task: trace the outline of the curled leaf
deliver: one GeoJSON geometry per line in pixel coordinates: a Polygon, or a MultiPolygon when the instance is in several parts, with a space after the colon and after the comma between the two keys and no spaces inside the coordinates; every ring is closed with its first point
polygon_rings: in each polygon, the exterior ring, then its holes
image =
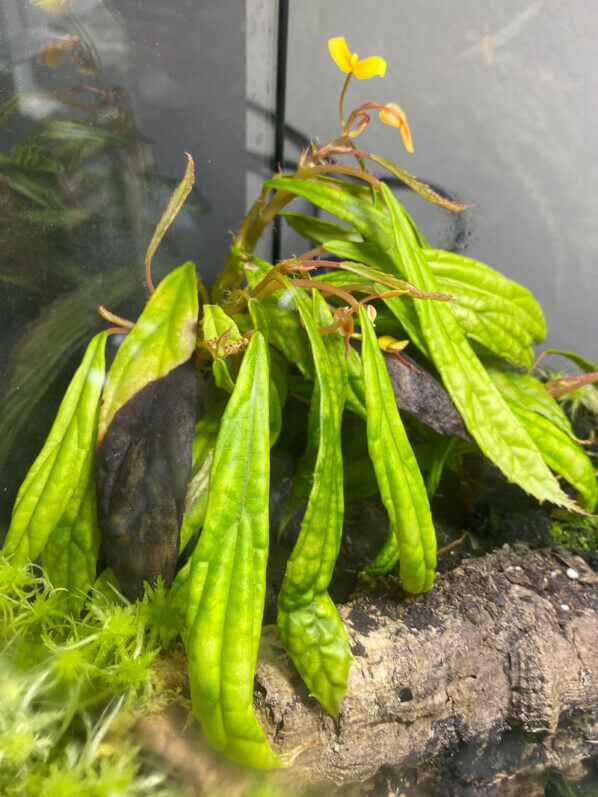
{"type": "Polygon", "coordinates": [[[150,274],[151,262],[156,251],[165,234],[175,219],[192,189],[195,177],[193,158],[187,152],[187,165],[184,177],[174,191],[166,209],[163,214],[156,228],[146,252],[145,259],[145,265],[146,281],[150,292],[153,291],[153,287],[150,274]]]}

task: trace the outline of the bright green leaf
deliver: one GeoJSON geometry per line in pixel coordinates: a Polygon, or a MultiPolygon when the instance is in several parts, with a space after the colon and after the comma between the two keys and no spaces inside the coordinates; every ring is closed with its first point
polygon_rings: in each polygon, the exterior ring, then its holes
{"type": "Polygon", "coordinates": [[[165,376],[176,367],[189,360],[195,351],[198,308],[197,283],[194,264],[187,263],[168,274],[153,293],[134,327],[127,335],[119,349],[110,370],[104,391],[100,415],[98,439],[101,440],[111,420],[119,409],[135,394],[152,381],[165,376]]]}
{"type": "Polygon", "coordinates": [[[545,384],[531,374],[517,369],[499,360],[492,359],[483,363],[490,377],[504,397],[508,398],[526,408],[545,417],[571,438],[576,439],[569,420],[554,397],[546,389],[545,384]]]}
{"type": "Polygon", "coordinates": [[[105,353],[106,333],[100,333],[93,338],[66,392],[47,440],[18,492],[4,549],[6,555],[12,555],[20,562],[36,560],[52,538],[46,563],[56,586],[84,588],[94,579],[99,537],[95,509],[95,489],[93,481],[93,467],[100,398],[105,374],[105,353]]]}
{"type": "Polygon", "coordinates": [[[317,425],[319,441],[309,499],[298,540],[288,562],[279,597],[277,625],[284,645],[309,689],[330,713],[337,715],[346,686],[349,669],[353,659],[340,617],[327,592],[340,546],[344,512],[342,458],[340,434],[345,380],[337,356],[336,344],[319,335],[318,326],[326,309],[319,293],[311,303],[303,291],[294,289],[293,295],[311,345],[317,382],[312,401],[316,406],[309,421],[317,425]]]}
{"type": "Polygon", "coordinates": [[[537,446],[547,464],[578,490],[578,503],[589,512],[594,511],[598,497],[598,487],[593,464],[581,446],[544,416],[505,397],[506,402],[537,446]]]}
{"type": "Polygon", "coordinates": [[[436,561],[436,538],[424,482],[416,459],[401,421],[387,369],[371,322],[363,306],[360,306],[360,317],[362,332],[362,353],[367,413],[367,428],[369,452],[376,474],[382,500],[389,516],[389,522],[397,537],[400,556],[400,574],[405,590],[416,593],[430,589],[434,580],[436,561]]]}
{"type": "Polygon", "coordinates": [[[219,305],[204,304],[202,327],[204,345],[211,351],[213,358],[223,358],[245,346],[247,342],[243,337],[233,319],[225,313],[219,305]]]}
{"type": "MultiPolygon", "coordinates": [[[[421,301],[414,304],[434,363],[455,405],[462,416],[468,429],[482,450],[503,472],[510,479],[540,500],[547,500],[571,508],[575,506],[560,488],[557,481],[544,462],[538,449],[522,425],[513,415],[465,338],[449,308],[444,303],[421,301]]],[[[395,198],[384,184],[382,190],[393,221],[393,240],[388,246],[389,255],[395,259],[409,281],[426,290],[437,291],[437,283],[421,250],[411,246],[403,231],[399,214],[395,212],[395,198]]]]}
{"type": "Polygon", "coordinates": [[[253,711],[253,681],[263,613],[268,542],[269,448],[268,409],[269,380],[266,344],[262,334],[255,332],[245,353],[234,390],[222,418],[211,469],[207,511],[203,530],[192,557],[187,609],[186,647],[188,655],[193,708],[210,743],[236,761],[262,768],[277,767],[278,759],[271,749],[253,711]]]}

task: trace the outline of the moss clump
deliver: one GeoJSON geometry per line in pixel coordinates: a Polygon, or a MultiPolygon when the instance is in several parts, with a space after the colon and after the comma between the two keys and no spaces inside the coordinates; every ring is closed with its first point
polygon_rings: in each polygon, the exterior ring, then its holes
{"type": "Polygon", "coordinates": [[[554,519],[552,524],[551,533],[556,542],[565,549],[583,557],[593,568],[598,568],[598,517],[585,517],[559,510],[555,510],[553,515],[554,519]]]}
{"type": "MultiPolygon", "coordinates": [[[[180,620],[173,609],[167,609],[163,587],[148,591],[142,603],[130,604],[106,584],[81,597],[78,612],[73,613],[72,595],[53,587],[38,567],[14,564],[0,554],[0,762],[0,793],[4,795],[46,795],[59,797],[149,794],[162,796],[174,794],[166,775],[143,764],[128,732],[137,717],[162,707],[164,700],[164,678],[161,651],[176,635],[180,620]]],[[[185,702],[176,690],[171,690],[169,699],[185,702]]]]}

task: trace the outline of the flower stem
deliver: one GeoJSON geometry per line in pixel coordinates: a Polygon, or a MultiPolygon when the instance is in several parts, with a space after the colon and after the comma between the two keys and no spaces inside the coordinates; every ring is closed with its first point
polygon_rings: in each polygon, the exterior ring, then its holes
{"type": "Polygon", "coordinates": [[[351,78],[353,73],[349,72],[346,78],[340,95],[339,104],[339,115],[341,126],[345,131],[345,127],[344,114],[343,107],[345,94],[351,78]]]}

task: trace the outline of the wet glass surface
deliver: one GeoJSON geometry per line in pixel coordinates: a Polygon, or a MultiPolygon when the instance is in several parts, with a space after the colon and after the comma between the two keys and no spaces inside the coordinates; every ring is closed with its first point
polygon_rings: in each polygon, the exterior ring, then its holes
{"type": "Polygon", "coordinates": [[[134,318],[145,300],[143,284],[143,257],[154,227],[185,167],[185,151],[195,157],[197,182],[191,196],[154,260],[154,280],[186,260],[194,261],[203,280],[209,285],[227,253],[230,228],[238,224],[244,210],[244,121],[245,81],[244,6],[235,3],[224,16],[217,8],[184,0],[119,2],[43,0],[38,8],[27,0],[7,0],[0,5],[0,311],[3,333],[0,343],[0,523],[5,529],[16,489],[46,435],[64,389],[91,334],[106,325],[97,314],[98,304],[134,318]]]}

